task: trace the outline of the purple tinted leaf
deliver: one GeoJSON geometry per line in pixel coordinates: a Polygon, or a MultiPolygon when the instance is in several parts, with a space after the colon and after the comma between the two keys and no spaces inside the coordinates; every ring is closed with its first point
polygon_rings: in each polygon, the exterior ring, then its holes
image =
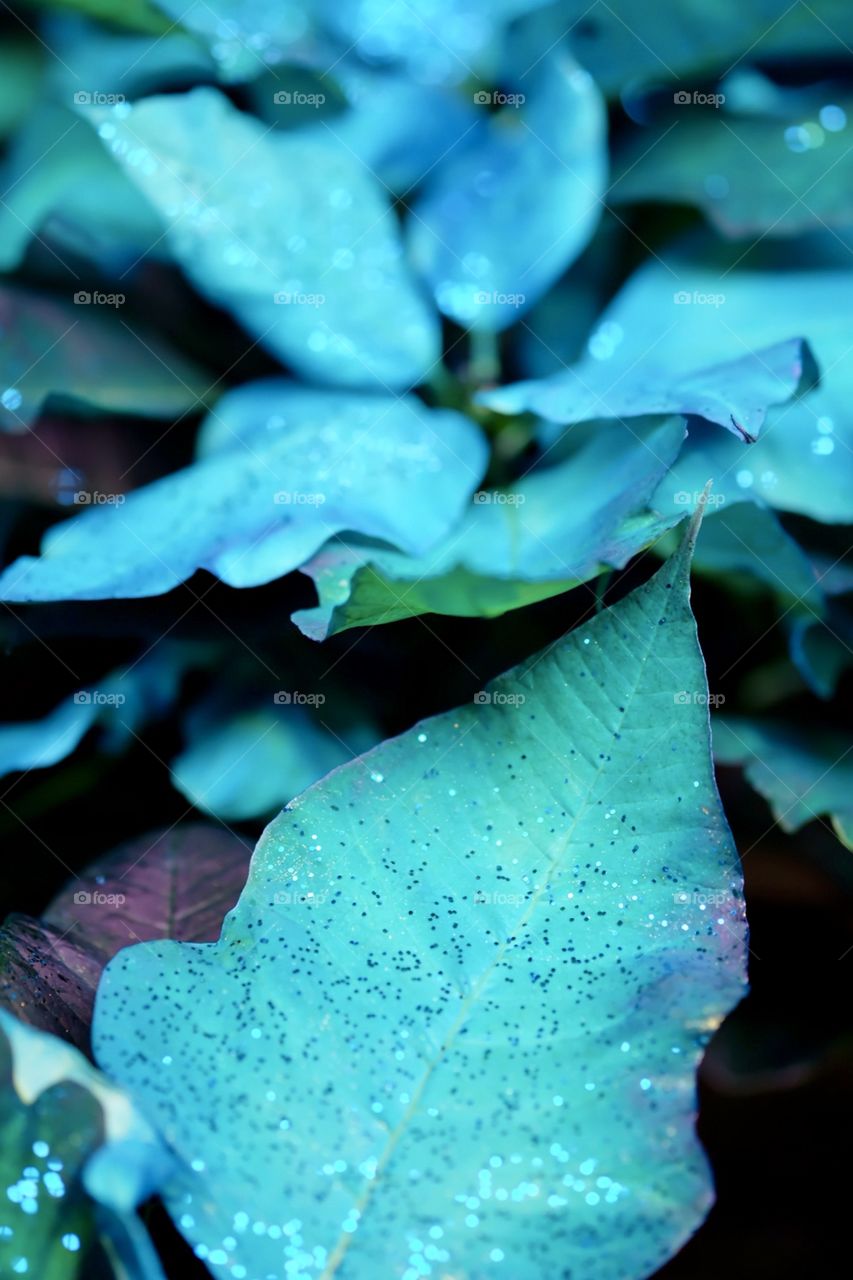
{"type": "Polygon", "coordinates": [[[89,1034],[95,995],[103,966],[124,946],[141,941],[168,939],[196,942],[216,941],[225,915],[237,901],[248,874],[250,848],[233,833],[198,823],[138,838],[99,859],[54,899],[40,922],[23,915],[11,915],[0,930],[0,1005],[25,1023],[61,1037],[90,1053],[89,1034]]]}

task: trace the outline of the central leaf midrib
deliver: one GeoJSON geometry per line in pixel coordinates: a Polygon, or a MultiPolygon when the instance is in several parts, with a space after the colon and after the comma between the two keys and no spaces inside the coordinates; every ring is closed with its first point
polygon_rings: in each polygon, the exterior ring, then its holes
{"type": "MultiPolygon", "coordinates": [[[[360,1230],[364,1213],[379,1187],[382,1175],[418,1109],[423,1093],[435,1072],[447,1056],[473,1005],[477,1002],[484,987],[502,963],[512,945],[533,915],[545,891],[550,887],[554,871],[561,867],[579,822],[585,813],[607,761],[601,760],[564,838],[562,849],[553,858],[542,885],[534,894],[511,935],[501,946],[488,966],[476,981],[433,1059],[427,1064],[410,1102],[396,1127],[390,1134],[382,1155],[378,1161],[374,1175],[356,1205],[360,1230]]],[[[355,1239],[355,1233],[341,1232],[319,1280],[332,1280],[355,1239]]],[[[617,722],[617,731],[622,729],[630,706],[637,694],[645,667],[657,639],[654,631],[639,662],[636,681],[617,722]]],[[[672,595],[665,602],[662,613],[667,614],[672,595]]]]}

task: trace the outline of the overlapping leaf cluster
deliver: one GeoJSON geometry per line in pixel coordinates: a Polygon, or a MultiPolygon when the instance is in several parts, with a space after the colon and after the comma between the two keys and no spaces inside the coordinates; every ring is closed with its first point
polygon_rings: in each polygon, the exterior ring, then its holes
{"type": "MultiPolygon", "coordinates": [[[[0,774],[53,770],[93,739],[106,759],[163,730],[171,786],[195,809],[231,824],[267,817],[342,764],[264,834],[247,887],[215,948],[209,946],[245,875],[243,854],[192,840],[140,860],[157,909],[111,913],[108,928],[60,899],[38,920],[13,916],[2,936],[4,1004],[41,1035],[10,1031],[3,1111],[17,1142],[73,1144],[74,1192],[53,1253],[11,1242],[11,1264],[35,1257],[52,1280],[98,1248],[118,1275],[156,1278],[160,1265],[131,1210],[158,1179],[176,1223],[214,1274],[247,1276],[500,1275],[641,1276],[664,1259],[702,1217],[710,1182],[692,1132],[692,1070],[705,1039],[742,989],[743,929],[732,846],[710,772],[707,686],[687,604],[687,563],[735,600],[750,592],[787,644],[766,695],[749,688],[714,732],[718,761],[743,768],[785,831],[827,814],[850,845],[850,759],[833,700],[853,652],[853,582],[843,559],[853,512],[850,138],[853,20],[842,0],[778,6],[758,0],[587,7],[572,0],[430,0],[75,3],[23,9],[0,56],[0,472],[8,547],[0,580],[13,645],[38,644],[52,606],[84,632],[103,601],[152,601],[184,585],[201,602],[218,581],[246,596],[293,576],[291,615],[264,619],[281,644],[275,669],[250,646],[158,634],[90,679],[0,727],[0,774]],[[297,687],[306,642],[416,617],[494,618],[579,588],[599,598],[646,554],[671,560],[650,582],[469,706],[374,748],[387,730],[369,695],[337,671],[338,702],[297,687]],[[96,1180],[109,1108],[79,1068],[27,1094],[16,1065],[59,1036],[87,1049],[95,987],[118,945],[152,941],[113,962],[101,987],[97,1058],[143,1109],[145,1177],[115,1205],[96,1180]],[[210,873],[228,888],[198,930],[180,928],[165,905],[184,868],[195,893],[210,873]],[[68,1077],[91,1094],[76,1136],[54,1082],[68,1077]],[[80,443],[106,422],[118,445],[115,466],[80,443]],[[785,720],[791,690],[812,709],[809,733],[785,720]],[[696,548],[675,527],[706,501],[696,548]],[[309,1073],[318,1091],[302,1119],[293,1110],[309,1073]],[[270,1164],[289,1169],[283,1193],[264,1185],[270,1164]],[[618,1119],[633,1108],[645,1118],[617,1140],[618,1119]],[[491,1146],[474,1103],[490,1094],[491,1146]],[[649,1135],[665,1113],[672,1141],[649,1135]],[[23,518],[20,495],[42,504],[23,518]]],[[[134,864],[120,854],[81,892],[115,898],[134,864]]],[[[18,1206],[49,1179],[13,1147],[18,1206]]]]}

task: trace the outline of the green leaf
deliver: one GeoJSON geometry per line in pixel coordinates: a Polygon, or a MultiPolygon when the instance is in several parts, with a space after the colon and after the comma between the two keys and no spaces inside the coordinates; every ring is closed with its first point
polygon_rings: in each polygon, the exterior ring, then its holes
{"type": "Polygon", "coordinates": [[[201,293],[230,311],[259,342],[306,377],[336,384],[406,388],[422,380],[439,356],[439,328],[406,271],[395,214],[371,174],[330,134],[324,144],[299,132],[273,132],[253,117],[239,112],[217,89],[199,88],[187,94],[150,97],[135,104],[86,111],[103,141],[161,215],[165,237],[177,261],[201,293]]]}
{"type": "Polygon", "coordinates": [[[831,817],[840,838],[853,849],[853,758],[849,735],[833,730],[727,716],[714,718],[714,754],[719,763],[730,765],[742,765],[749,782],[768,802],[774,817],[784,831],[792,832],[825,814],[831,817]]]}
{"type": "Polygon", "coordinates": [[[47,400],[78,409],[86,407],[156,418],[171,418],[202,408],[210,392],[210,380],[201,369],[143,328],[120,319],[123,295],[78,291],[76,304],[5,285],[0,288],[0,333],[4,338],[0,352],[0,430],[22,431],[35,420],[47,400]]]}
{"type": "Polygon", "coordinates": [[[70,1280],[85,1273],[85,1249],[95,1234],[94,1211],[99,1204],[122,1220],[129,1219],[136,1204],[153,1192],[172,1170],[172,1159],[128,1097],[96,1070],[76,1049],[53,1036],[23,1024],[0,1009],[0,1172],[4,1188],[4,1229],[0,1234],[0,1274],[7,1276],[26,1274],[42,1280],[70,1280]]]}
{"type": "Polygon", "coordinates": [[[533,470],[510,489],[478,492],[461,523],[429,554],[417,558],[352,540],[331,542],[303,567],[317,587],[320,603],[316,609],[298,611],[292,618],[310,638],[321,639],[352,626],[384,623],[427,612],[464,616],[494,616],[565,591],[612,567],[623,567],[630,558],[675,523],[676,517],[661,519],[646,508],[656,485],[678,454],[684,435],[683,419],[637,419],[629,428],[617,422],[577,428],[566,442],[567,457],[558,464],[533,470]]]}
{"type": "Polygon", "coordinates": [[[167,1196],[174,1219],[203,1259],[258,1275],[280,1274],[289,1260],[353,1280],[420,1274],[433,1262],[450,1275],[491,1276],[501,1261],[508,1276],[594,1273],[597,1280],[641,1280],[663,1261],[700,1222],[711,1198],[710,1174],[695,1134],[694,1072],[707,1036],[743,991],[745,940],[734,849],[717,796],[711,763],[704,669],[688,600],[689,538],[649,583],[478,694],[470,704],[420,723],[311,787],[268,827],[255,853],[247,887],[212,948],[157,944],[126,949],[106,969],[95,1012],[97,1060],[134,1092],[186,1168],[167,1196]]]}

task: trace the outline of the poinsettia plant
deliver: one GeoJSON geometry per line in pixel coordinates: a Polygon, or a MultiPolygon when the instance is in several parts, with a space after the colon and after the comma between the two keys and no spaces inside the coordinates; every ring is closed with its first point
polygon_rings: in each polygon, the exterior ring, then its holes
{"type": "Polygon", "coordinates": [[[643,1280],[676,1255],[702,1258],[702,1226],[724,1172],[697,1134],[697,1070],[713,1097],[781,1090],[837,1049],[839,1029],[819,1044],[775,1054],[780,1027],[751,1032],[744,874],[769,845],[799,875],[839,879],[853,840],[853,755],[842,712],[853,646],[848,527],[853,523],[850,135],[853,17],[841,1],[644,6],[551,0],[385,0],[380,4],[50,0],[4,7],[0,87],[0,484],[7,705],[0,735],[8,899],[0,937],[0,1124],[7,1200],[0,1218],[0,1275],[147,1280],[206,1274],[241,1279],[643,1280]]]}

